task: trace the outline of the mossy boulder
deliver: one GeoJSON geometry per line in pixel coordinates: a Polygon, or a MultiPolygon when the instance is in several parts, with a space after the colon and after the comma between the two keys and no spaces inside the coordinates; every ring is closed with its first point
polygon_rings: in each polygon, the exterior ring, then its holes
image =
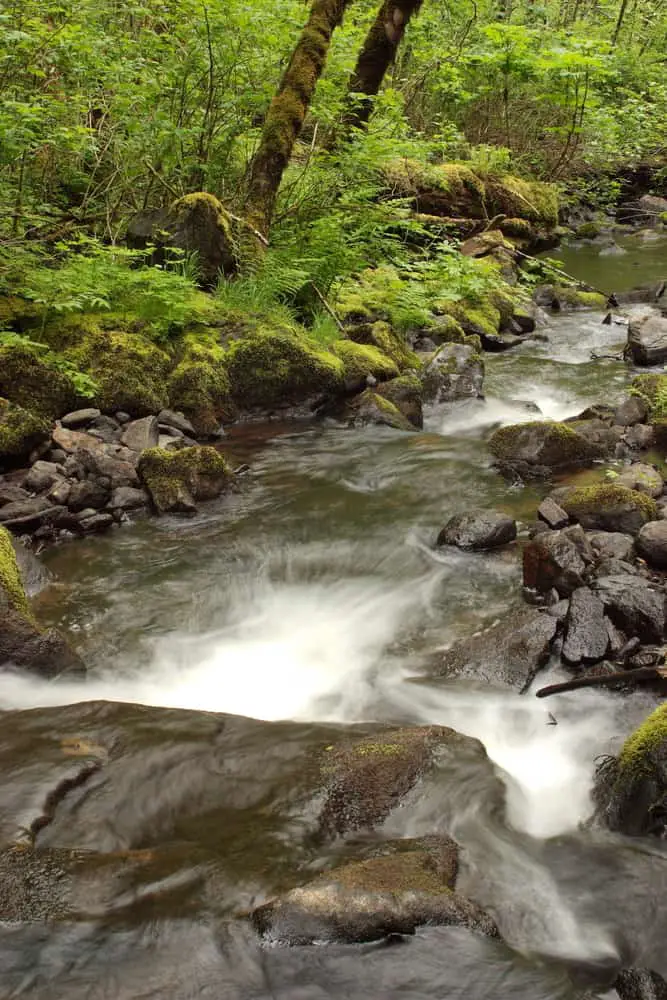
{"type": "Polygon", "coordinates": [[[415,428],[412,422],[404,415],[399,407],[388,398],[370,388],[344,403],[340,417],[351,426],[360,427],[371,425],[387,426],[399,430],[413,431],[415,428]]]}
{"type": "Polygon", "coordinates": [[[562,285],[542,285],[535,291],[534,298],[538,305],[545,307],[549,307],[555,311],[583,309],[590,310],[605,310],[607,302],[606,297],[600,293],[594,291],[582,289],[576,286],[562,285]]]}
{"type": "Polygon", "coordinates": [[[373,346],[391,359],[400,370],[419,367],[420,362],[416,354],[408,347],[405,337],[388,323],[381,321],[377,321],[373,323],[361,324],[350,327],[348,331],[348,337],[357,344],[373,346]]]}
{"type": "Polygon", "coordinates": [[[558,422],[533,421],[525,423],[501,427],[494,432],[489,441],[489,448],[496,462],[502,471],[523,476],[547,476],[553,473],[588,465],[604,454],[603,449],[589,440],[567,424],[558,422]]]}
{"type": "Polygon", "coordinates": [[[599,224],[593,221],[588,221],[578,226],[574,232],[574,238],[578,240],[593,240],[600,236],[602,230],[599,224]]]}
{"type": "Polygon", "coordinates": [[[79,397],[76,388],[70,378],[47,361],[40,358],[30,346],[21,344],[13,344],[0,348],[0,395],[25,409],[42,416],[54,419],[73,409],[79,397]]]}
{"type": "Polygon", "coordinates": [[[407,373],[380,385],[377,389],[377,394],[392,403],[411,424],[417,428],[423,427],[423,409],[422,405],[424,392],[423,384],[419,376],[413,373],[407,373]]]}
{"type": "Polygon", "coordinates": [[[198,435],[204,437],[216,434],[222,422],[234,419],[236,407],[231,397],[231,384],[225,361],[225,351],[208,330],[207,334],[190,332],[185,336],[181,356],[169,377],[168,385],[169,403],[172,408],[183,412],[191,422],[198,435]]]}
{"type": "Polygon", "coordinates": [[[323,874],[309,884],[295,889],[253,911],[252,922],[260,933],[271,940],[292,945],[329,941],[356,943],[378,940],[393,934],[414,934],[418,926],[460,926],[496,938],[498,931],[494,921],[474,903],[454,892],[451,882],[440,870],[432,852],[421,850],[403,850],[392,854],[345,864],[323,874]]]}
{"type": "Polygon", "coordinates": [[[12,464],[19,459],[26,458],[34,448],[48,440],[51,428],[51,421],[47,418],[27,410],[0,397],[0,470],[4,464],[12,464]]]}
{"type": "Polygon", "coordinates": [[[230,343],[227,353],[227,370],[230,378],[232,399],[241,410],[248,411],[256,410],[271,411],[291,405],[309,404],[319,397],[342,391],[344,380],[344,363],[339,357],[311,341],[303,331],[284,329],[259,329],[245,333],[241,338],[230,343]]]}
{"type": "Polygon", "coordinates": [[[11,538],[6,529],[0,527],[0,667],[8,665],[50,678],[65,674],[81,674],[85,672],[85,666],[76,654],[71,650],[63,637],[54,629],[43,631],[38,625],[33,615],[24,590],[11,538]]]}
{"type": "Polygon", "coordinates": [[[609,828],[629,835],[640,836],[652,835],[664,838],[667,834],[667,704],[661,704],[626,740],[618,756],[605,761],[596,774],[594,796],[598,809],[598,815],[609,828]]]}
{"type": "Polygon", "coordinates": [[[232,472],[226,460],[215,448],[207,446],[194,446],[171,451],[159,447],[147,449],[141,453],[137,469],[140,479],[150,494],[151,500],[158,514],[169,513],[194,513],[197,501],[205,501],[217,498],[231,482],[232,472]]]}
{"type": "MultiPolygon", "coordinates": [[[[500,309],[489,299],[485,301],[472,303],[464,301],[452,302],[441,301],[435,304],[436,310],[452,317],[467,335],[475,335],[480,338],[482,346],[485,346],[485,341],[494,340],[498,334],[502,321],[502,315],[500,309]]],[[[509,315],[514,307],[512,302],[509,315]]]]}
{"type": "Polygon", "coordinates": [[[479,398],[483,397],[484,362],[479,350],[479,342],[476,337],[477,345],[452,343],[442,345],[426,360],[420,376],[426,399],[441,402],[451,402],[457,400],[471,398],[479,398]]]}
{"type": "Polygon", "coordinates": [[[573,519],[579,522],[584,528],[617,532],[636,535],[643,525],[658,518],[658,509],[654,500],[646,494],[615,483],[601,483],[591,486],[566,488],[558,490],[555,498],[564,511],[573,519]]]}
{"type": "Polygon", "coordinates": [[[94,379],[97,389],[92,402],[104,412],[124,411],[136,418],[157,413],[169,405],[167,384],[171,361],[168,354],[139,332],[119,329],[104,329],[96,323],[82,328],[80,340],[68,332],[68,345],[64,351],[65,357],[94,379]]]}
{"type": "Polygon", "coordinates": [[[667,415],[667,375],[654,373],[647,373],[636,376],[631,382],[631,392],[645,401],[649,408],[649,418],[654,419],[660,419],[667,415]]]}
{"type": "Polygon", "coordinates": [[[338,340],[331,345],[331,349],[338,358],[343,362],[345,383],[354,387],[360,387],[366,383],[367,376],[371,376],[378,381],[385,381],[398,375],[398,368],[394,361],[373,345],[357,343],[351,340],[338,340]]]}
{"type": "Polygon", "coordinates": [[[166,250],[175,248],[187,254],[196,254],[202,288],[213,288],[222,274],[228,275],[234,273],[237,268],[234,237],[231,218],[221,203],[214,195],[204,192],[196,192],[177,199],[168,209],[142,212],[133,218],[128,226],[127,237],[129,246],[142,249],[150,245],[157,248],[157,261],[164,260],[166,250]]]}

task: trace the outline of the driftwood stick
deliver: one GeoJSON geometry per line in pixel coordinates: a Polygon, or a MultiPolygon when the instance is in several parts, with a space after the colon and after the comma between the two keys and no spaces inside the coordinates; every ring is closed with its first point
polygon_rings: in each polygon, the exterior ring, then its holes
{"type": "Polygon", "coordinates": [[[638,668],[634,670],[623,670],[604,676],[580,677],[567,681],[541,688],[536,693],[536,697],[541,698],[582,688],[611,685],[619,683],[633,684],[645,681],[667,679],[667,667],[662,666],[638,668]]]}
{"type": "Polygon", "coordinates": [[[334,321],[340,332],[345,333],[345,329],[340,319],[326,299],[322,294],[313,281],[310,282],[310,283],[316,295],[327,312],[334,321]]]}

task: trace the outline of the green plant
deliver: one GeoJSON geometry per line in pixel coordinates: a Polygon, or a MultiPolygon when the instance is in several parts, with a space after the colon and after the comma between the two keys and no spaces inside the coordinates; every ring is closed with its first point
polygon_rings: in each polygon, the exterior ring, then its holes
{"type": "Polygon", "coordinates": [[[98,390],[97,382],[86,373],[82,371],[59,354],[53,351],[45,344],[13,331],[0,331],[0,347],[8,347],[21,346],[27,348],[43,362],[55,371],[67,376],[79,397],[86,399],[94,398],[98,390]]]}

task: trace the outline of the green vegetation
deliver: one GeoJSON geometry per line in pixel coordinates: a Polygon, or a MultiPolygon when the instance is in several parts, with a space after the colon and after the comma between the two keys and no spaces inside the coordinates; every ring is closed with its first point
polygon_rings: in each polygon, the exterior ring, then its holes
{"type": "Polygon", "coordinates": [[[650,768],[649,755],[667,741],[667,704],[663,704],[647,717],[638,729],[634,731],[624,744],[619,756],[620,769],[628,769],[635,772],[650,768]]]}
{"type": "Polygon", "coordinates": [[[4,595],[13,609],[32,620],[32,613],[23,586],[10,536],[6,529],[0,527],[0,609],[2,605],[2,596],[4,595]]]}

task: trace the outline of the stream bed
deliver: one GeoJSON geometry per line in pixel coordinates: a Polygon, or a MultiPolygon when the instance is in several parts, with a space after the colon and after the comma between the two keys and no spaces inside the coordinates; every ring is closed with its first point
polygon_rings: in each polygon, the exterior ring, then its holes
{"type": "MultiPolygon", "coordinates": [[[[590,352],[615,354],[626,340],[623,326],[603,326],[597,312],[551,316],[545,341],[528,340],[518,350],[486,358],[485,400],[430,409],[422,432],[270,424],[231,428],[225,450],[235,462],[251,466],[237,493],[207,505],[194,519],[144,519],[107,536],[84,539],[44,554],[53,579],[35,599],[41,620],[67,631],[92,668],[86,684],[0,675],[0,793],[3,803],[0,831],[6,840],[33,814],[51,783],[73,765],[63,748],[111,748],[110,777],[71,797],[38,837],[40,847],[124,853],[123,872],[82,858],[75,882],[75,918],[0,923],[0,996],[61,1000],[377,998],[381,1000],[532,1000],[616,996],[607,989],[617,969],[633,963],[667,974],[667,850],[659,841],[630,840],[590,827],[590,790],[596,759],[615,750],[652,705],[648,696],[583,691],[543,701],[483,685],[434,679],[432,667],[440,651],[521,606],[518,546],[487,555],[432,548],[437,532],[453,513],[488,506],[529,523],[545,487],[507,483],[491,466],[485,441],[494,425],[535,418],[535,406],[551,419],[574,415],[590,403],[621,398],[630,373],[624,362],[591,360],[590,352]],[[448,831],[465,847],[460,887],[496,918],[504,940],[485,940],[459,928],[421,928],[413,937],[370,945],[265,947],[240,915],[275,893],[305,881],[368,843],[316,843],[309,835],[312,808],[305,762],[315,749],[376,723],[447,725],[482,741],[494,766],[489,772],[472,763],[424,783],[417,798],[391,813],[380,833],[390,840],[448,831]],[[506,809],[494,808],[494,780],[504,785],[506,809]]],[[[625,255],[627,285],[636,284],[638,246],[625,255]]],[[[68,873],[52,889],[58,900],[68,873]]]]}

